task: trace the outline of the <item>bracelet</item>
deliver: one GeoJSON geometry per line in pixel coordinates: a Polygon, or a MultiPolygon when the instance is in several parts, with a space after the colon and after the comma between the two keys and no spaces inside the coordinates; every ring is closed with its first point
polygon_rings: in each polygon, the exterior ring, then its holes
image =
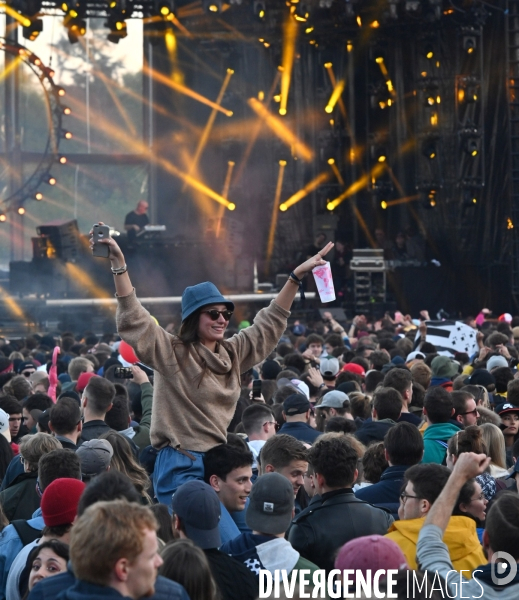
{"type": "Polygon", "coordinates": [[[127,265],[125,264],[121,267],[115,268],[111,267],[111,272],[112,270],[113,275],[121,275],[126,272],[127,272],[127,265]]]}
{"type": "Polygon", "coordinates": [[[289,274],[288,281],[289,281],[295,284],[299,287],[300,294],[300,298],[303,302],[305,300],[305,296],[301,279],[300,279],[295,275],[293,271],[289,274]]]}

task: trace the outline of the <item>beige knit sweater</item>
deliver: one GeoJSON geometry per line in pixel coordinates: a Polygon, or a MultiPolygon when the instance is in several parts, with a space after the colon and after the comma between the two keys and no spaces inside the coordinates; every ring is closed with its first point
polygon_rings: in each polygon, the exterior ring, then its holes
{"type": "Polygon", "coordinates": [[[119,336],[132,346],[140,360],[155,370],[152,420],[150,433],[152,445],[159,449],[168,445],[194,451],[204,452],[218,444],[226,442],[227,427],[233,417],[240,392],[240,375],[261,361],[272,352],[286,328],[289,312],[279,306],[275,301],[258,312],[252,325],[219,344],[214,353],[201,344],[194,344],[187,349],[181,344],[172,345],[175,338],[155,323],[150,314],[140,303],[133,291],[130,295],[118,298],[118,305],[116,317],[119,336]],[[203,361],[208,365],[202,379],[203,361]]]}

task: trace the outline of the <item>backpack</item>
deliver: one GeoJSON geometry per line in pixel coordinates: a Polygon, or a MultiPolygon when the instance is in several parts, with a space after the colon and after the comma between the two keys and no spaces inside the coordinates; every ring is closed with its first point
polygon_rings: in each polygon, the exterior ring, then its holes
{"type": "Polygon", "coordinates": [[[35,529],[28,525],[27,520],[15,520],[11,522],[17,533],[24,547],[39,538],[42,534],[42,530],[35,529]]]}

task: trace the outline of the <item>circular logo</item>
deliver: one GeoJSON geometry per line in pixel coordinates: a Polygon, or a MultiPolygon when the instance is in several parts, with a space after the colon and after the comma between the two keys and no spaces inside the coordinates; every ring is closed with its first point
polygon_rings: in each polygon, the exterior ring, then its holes
{"type": "Polygon", "coordinates": [[[493,584],[501,586],[509,584],[515,577],[517,573],[517,563],[513,556],[508,553],[503,551],[499,551],[494,554],[494,559],[491,565],[491,579],[493,584]]]}

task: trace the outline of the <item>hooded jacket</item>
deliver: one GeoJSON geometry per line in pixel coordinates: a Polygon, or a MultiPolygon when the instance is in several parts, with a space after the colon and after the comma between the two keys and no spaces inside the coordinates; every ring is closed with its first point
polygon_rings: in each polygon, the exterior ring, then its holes
{"type": "Polygon", "coordinates": [[[383,441],[388,430],[396,424],[392,419],[383,419],[381,420],[364,422],[364,423],[355,433],[355,437],[366,446],[375,441],[383,441]]]}
{"type": "Polygon", "coordinates": [[[445,423],[430,424],[423,433],[424,451],[422,463],[432,463],[443,464],[446,454],[448,440],[461,429],[449,422],[445,423]]]}
{"type": "MultiPolygon", "coordinates": [[[[458,571],[465,570],[472,572],[477,566],[486,562],[485,556],[477,535],[475,520],[462,516],[451,516],[444,537],[444,542],[448,548],[450,557],[454,570],[458,571]]],[[[404,553],[411,569],[417,569],[416,555],[418,538],[425,521],[425,517],[415,519],[400,520],[393,523],[385,537],[394,540],[404,553]]]]}

